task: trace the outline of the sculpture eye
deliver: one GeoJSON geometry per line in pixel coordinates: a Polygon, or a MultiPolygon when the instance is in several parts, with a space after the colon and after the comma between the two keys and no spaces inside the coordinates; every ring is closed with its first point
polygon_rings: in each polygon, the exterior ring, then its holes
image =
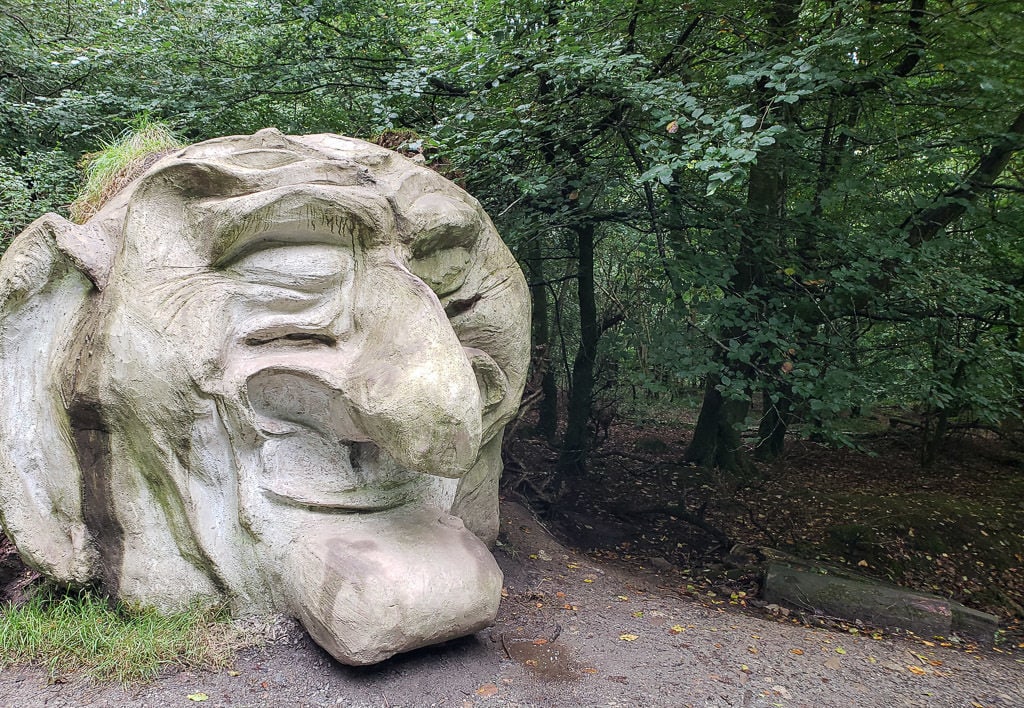
{"type": "Polygon", "coordinates": [[[354,268],[352,255],[342,248],[324,244],[296,244],[269,241],[257,249],[234,259],[223,271],[239,280],[255,284],[295,290],[310,293],[322,293],[338,286],[350,277],[354,268]]]}
{"type": "Polygon", "coordinates": [[[414,256],[409,264],[410,271],[427,284],[438,297],[444,297],[453,293],[463,286],[466,280],[471,259],[471,252],[465,247],[452,247],[438,250],[418,257],[414,256]]]}

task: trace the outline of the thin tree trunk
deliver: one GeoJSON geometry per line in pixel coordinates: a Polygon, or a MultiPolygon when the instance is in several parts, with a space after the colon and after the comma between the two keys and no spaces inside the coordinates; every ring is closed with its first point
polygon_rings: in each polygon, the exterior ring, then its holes
{"type": "Polygon", "coordinates": [[[558,466],[558,486],[560,497],[570,502],[575,499],[582,478],[586,471],[586,458],[589,451],[588,425],[591,411],[594,383],[594,372],[599,334],[595,293],[594,252],[594,225],[589,222],[581,222],[574,230],[577,242],[578,266],[577,290],[580,314],[580,343],[573,363],[571,388],[567,409],[566,425],[558,466]]]}
{"type": "Polygon", "coordinates": [[[531,275],[532,317],[532,336],[534,351],[536,355],[535,364],[543,369],[540,384],[542,394],[538,404],[538,420],[536,432],[550,442],[554,441],[558,424],[558,392],[556,379],[551,363],[551,333],[548,296],[540,237],[535,235],[530,241],[527,251],[527,267],[531,275]]]}

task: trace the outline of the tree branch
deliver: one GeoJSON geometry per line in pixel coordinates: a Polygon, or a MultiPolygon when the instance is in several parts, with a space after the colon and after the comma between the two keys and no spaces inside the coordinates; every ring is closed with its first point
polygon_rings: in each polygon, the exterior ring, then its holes
{"type": "Polygon", "coordinates": [[[1016,152],[1024,148],[1024,110],[1022,110],[1004,135],[980,161],[976,168],[956,187],[946,192],[929,207],[918,210],[901,224],[900,229],[906,232],[908,244],[914,247],[932,239],[944,228],[961,217],[985,189],[995,182],[1016,152]]]}

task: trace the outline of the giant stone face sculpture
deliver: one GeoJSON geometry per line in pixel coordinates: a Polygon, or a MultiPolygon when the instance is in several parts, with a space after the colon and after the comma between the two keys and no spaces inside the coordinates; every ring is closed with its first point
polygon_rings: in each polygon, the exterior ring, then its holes
{"type": "Polygon", "coordinates": [[[496,536],[501,433],[518,405],[528,359],[528,293],[522,273],[474,198],[432,171],[373,144],[332,135],[296,137],[266,130],[197,144],[160,160],[80,227],[51,214],[39,219],[14,241],[0,263],[0,502],[5,529],[29,564],[61,582],[96,583],[125,600],[172,610],[198,599],[229,600],[236,612],[284,611],[298,617],[316,641],[344,663],[363,664],[475,631],[494,620],[502,576],[486,547],[496,536]]]}

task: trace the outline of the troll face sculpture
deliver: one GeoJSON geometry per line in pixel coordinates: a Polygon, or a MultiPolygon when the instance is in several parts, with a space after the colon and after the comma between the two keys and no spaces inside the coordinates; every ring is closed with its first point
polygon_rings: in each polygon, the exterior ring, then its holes
{"type": "Polygon", "coordinates": [[[497,487],[502,429],[518,406],[528,359],[528,293],[522,273],[474,198],[437,174],[382,147],[333,135],[295,137],[267,130],[195,144],[157,162],[81,226],[47,214],[15,239],[0,263],[0,402],[0,506],[5,530],[28,563],[61,582],[94,583],[129,601],[171,610],[200,599],[228,600],[236,612],[282,611],[298,617],[316,641],[343,663],[362,664],[476,631],[494,620],[502,576],[487,548],[497,534],[497,487]]]}

